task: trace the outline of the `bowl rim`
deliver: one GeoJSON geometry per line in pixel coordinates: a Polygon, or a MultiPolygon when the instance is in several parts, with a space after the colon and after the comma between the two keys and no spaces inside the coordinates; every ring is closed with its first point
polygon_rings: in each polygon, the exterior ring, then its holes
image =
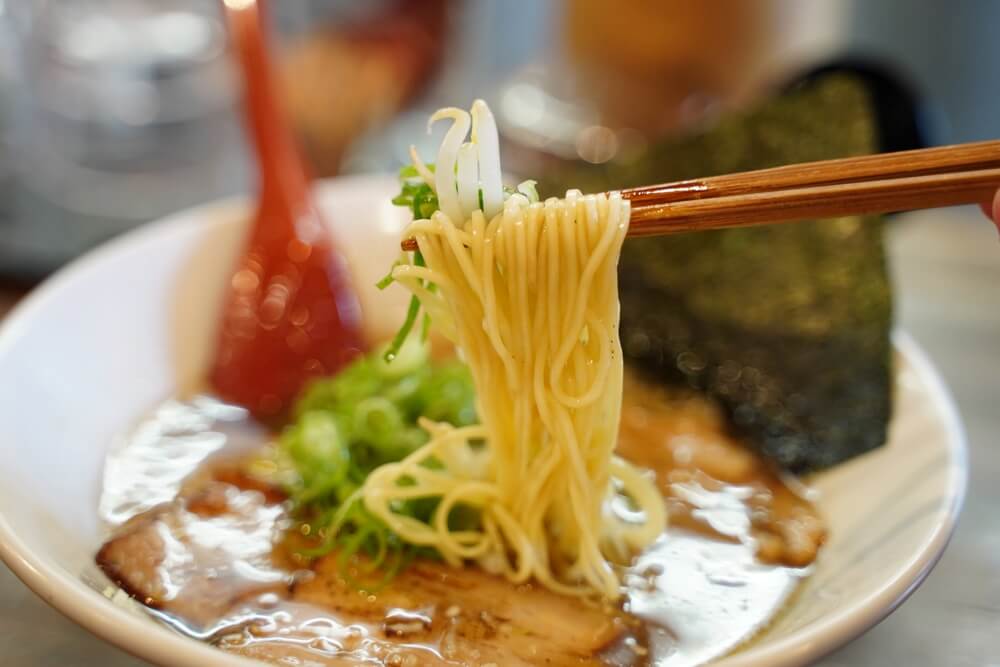
{"type": "MultiPolygon", "coordinates": [[[[894,329],[892,337],[894,349],[906,359],[930,395],[946,434],[950,473],[947,491],[947,505],[938,524],[919,552],[914,553],[905,567],[859,602],[797,630],[781,640],[740,650],[714,663],[721,667],[790,667],[814,661],[845,644],[883,620],[915,591],[940,559],[954,531],[966,491],[968,472],[967,443],[959,412],[949,391],[924,351],[908,333],[894,329]]],[[[0,506],[0,558],[19,579],[49,605],[95,635],[140,658],[168,666],[185,667],[204,664],[238,667],[261,663],[224,652],[181,635],[151,632],[150,619],[137,615],[116,604],[84,582],[30,550],[13,529],[0,506]]],[[[44,309],[67,284],[121,253],[143,252],[165,235],[177,234],[179,229],[204,226],[206,220],[217,219],[239,207],[246,209],[251,200],[245,196],[234,196],[179,211],[109,241],[64,266],[17,304],[0,324],[0,356],[20,335],[37,311],[44,309]]],[[[384,174],[346,176],[317,183],[319,189],[347,187],[355,183],[387,178],[384,174]]]]}

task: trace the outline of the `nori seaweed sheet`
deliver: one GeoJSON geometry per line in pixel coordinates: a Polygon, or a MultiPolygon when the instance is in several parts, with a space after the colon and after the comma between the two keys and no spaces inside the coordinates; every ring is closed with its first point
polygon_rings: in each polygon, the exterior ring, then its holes
{"type": "MultiPolygon", "coordinates": [[[[891,299],[879,218],[846,218],[628,240],[620,264],[623,346],[627,362],[651,378],[707,393],[722,405],[734,429],[783,468],[799,473],[823,469],[884,444],[891,412],[891,299]]],[[[561,174],[560,190],[568,183],[590,191],[683,179],[871,152],[875,144],[872,116],[864,87],[851,77],[839,74],[817,80],[772,100],[747,115],[725,118],[705,134],[657,146],[635,163],[584,169],[573,175],[561,174]]]]}

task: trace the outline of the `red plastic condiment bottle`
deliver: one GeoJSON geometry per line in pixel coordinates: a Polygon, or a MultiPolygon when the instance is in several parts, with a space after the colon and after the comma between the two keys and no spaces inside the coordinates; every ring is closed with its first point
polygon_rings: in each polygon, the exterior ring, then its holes
{"type": "Polygon", "coordinates": [[[286,119],[277,102],[258,3],[253,0],[223,0],[235,52],[245,76],[245,101],[248,124],[260,168],[260,199],[247,246],[228,287],[210,381],[221,397],[244,406],[260,419],[271,420],[283,414],[309,379],[335,372],[364,350],[360,309],[347,267],[310,195],[310,179],[286,119]]]}

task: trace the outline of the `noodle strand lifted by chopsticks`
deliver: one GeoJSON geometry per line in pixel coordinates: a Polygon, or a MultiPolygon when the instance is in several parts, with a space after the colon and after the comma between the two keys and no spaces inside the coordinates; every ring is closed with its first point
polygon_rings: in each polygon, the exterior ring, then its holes
{"type": "MultiPolygon", "coordinates": [[[[617,262],[628,225],[629,203],[616,194],[584,195],[572,190],[564,198],[532,203],[520,193],[510,196],[491,220],[479,208],[468,212],[470,173],[499,173],[499,165],[472,167],[472,150],[459,145],[469,122],[459,109],[434,115],[455,118],[434,172],[442,206],[430,219],[412,222],[405,234],[417,239],[426,267],[404,263],[394,269],[393,278],[413,292],[441,331],[455,343],[474,376],[481,425],[459,428],[423,420],[431,441],[406,459],[379,467],[368,477],[360,493],[366,507],[406,542],[435,548],[449,564],[460,566],[469,559],[520,584],[533,578],[554,591],[618,598],[620,583],[612,562],[624,562],[662,534],[666,521],[664,502],[650,477],[614,455],[622,396],[623,364],[618,332],[617,262]],[[426,523],[395,511],[403,502],[424,497],[439,501],[433,519],[426,523]],[[454,527],[453,515],[461,508],[476,510],[479,519],[473,527],[454,527]],[[624,502],[630,510],[615,512],[624,502]]],[[[479,160],[491,160],[495,146],[479,151],[479,160]]]]}

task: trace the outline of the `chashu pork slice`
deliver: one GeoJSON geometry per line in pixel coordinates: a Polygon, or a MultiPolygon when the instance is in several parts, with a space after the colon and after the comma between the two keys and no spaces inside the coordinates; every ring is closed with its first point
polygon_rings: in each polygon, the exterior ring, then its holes
{"type": "Polygon", "coordinates": [[[606,665],[599,656],[632,635],[635,628],[616,608],[558,594],[535,585],[517,585],[473,567],[453,568],[443,563],[424,560],[414,562],[386,586],[370,594],[345,581],[335,555],[325,557],[314,563],[314,576],[300,580],[293,586],[292,601],[328,610],[343,621],[361,623],[371,638],[433,647],[436,657],[421,648],[420,664],[497,665],[606,665]]]}
{"type": "Polygon", "coordinates": [[[284,508],[256,490],[246,490],[225,482],[210,481],[192,493],[139,515],[122,525],[97,553],[96,562],[105,574],[130,595],[149,607],[173,614],[197,633],[206,631],[241,598],[270,591],[287,591],[291,574],[272,563],[273,542],[280,537],[285,516],[284,508]]]}

